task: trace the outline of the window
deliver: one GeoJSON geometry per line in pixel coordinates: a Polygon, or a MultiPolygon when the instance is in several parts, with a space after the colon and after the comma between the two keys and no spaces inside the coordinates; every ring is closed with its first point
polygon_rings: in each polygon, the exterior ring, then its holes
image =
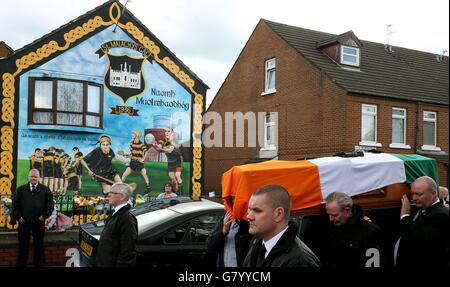
{"type": "Polygon", "coordinates": [[[274,93],[276,90],[276,85],[275,87],[276,81],[276,60],[274,57],[273,59],[267,60],[265,63],[265,92],[262,94],[274,93]]]}
{"type": "Polygon", "coordinates": [[[361,115],[361,140],[360,145],[373,146],[381,146],[381,144],[377,143],[377,106],[375,105],[362,104],[361,115]]]}
{"type": "Polygon", "coordinates": [[[276,148],[276,139],[277,141],[276,135],[277,137],[276,128],[277,130],[276,121],[276,113],[268,113],[270,114],[266,114],[265,121],[264,145],[265,150],[266,149],[272,149],[276,148]]]}
{"type": "Polygon", "coordinates": [[[424,111],[423,114],[423,144],[422,149],[427,150],[433,150],[440,151],[441,149],[437,147],[436,146],[436,120],[437,122],[436,112],[424,111]]]}
{"type": "Polygon", "coordinates": [[[172,244],[195,243],[205,243],[209,235],[214,229],[217,222],[221,216],[221,214],[215,213],[209,213],[197,217],[193,219],[180,224],[173,228],[167,231],[162,239],[164,244],[172,244]]]}
{"type": "Polygon", "coordinates": [[[394,148],[410,148],[410,146],[406,145],[406,109],[402,108],[392,108],[392,142],[389,146],[389,147],[394,148]]]}
{"type": "Polygon", "coordinates": [[[208,239],[209,234],[213,232],[216,224],[217,222],[220,218],[219,214],[213,213],[209,214],[203,215],[193,220],[192,224],[190,228],[190,234],[191,242],[196,243],[206,243],[207,237],[208,239]]]}
{"type": "Polygon", "coordinates": [[[359,66],[360,59],[359,56],[359,48],[352,47],[346,46],[341,46],[341,64],[349,65],[354,66],[359,66]]]}
{"type": "Polygon", "coordinates": [[[190,222],[186,222],[179,225],[172,229],[167,231],[165,235],[162,239],[164,244],[180,244],[185,236],[186,233],[190,225],[190,222]]]}
{"type": "Polygon", "coordinates": [[[60,125],[102,128],[102,114],[103,90],[101,86],[95,83],[62,79],[36,78],[30,78],[29,113],[28,124],[53,125],[60,125]]]}

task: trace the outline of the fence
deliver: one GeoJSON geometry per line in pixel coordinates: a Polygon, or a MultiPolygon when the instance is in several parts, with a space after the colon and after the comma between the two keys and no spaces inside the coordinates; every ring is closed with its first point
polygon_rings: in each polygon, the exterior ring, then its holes
{"type": "MultiPolygon", "coordinates": [[[[68,195],[61,196],[56,194],[54,197],[55,205],[57,212],[65,214],[73,219],[74,226],[78,226],[84,223],[105,219],[111,211],[111,207],[107,204],[87,205],[77,206],[74,202],[74,196],[68,195]]],[[[18,229],[18,224],[12,225],[11,222],[11,196],[5,195],[0,195],[0,230],[11,229],[18,229]]],[[[146,201],[154,199],[149,197],[146,201]]],[[[131,202],[135,202],[134,197],[131,202]]]]}
{"type": "MultiPolygon", "coordinates": [[[[74,226],[78,226],[84,223],[106,219],[110,213],[112,208],[109,204],[101,203],[97,204],[77,204],[74,199],[77,197],[70,195],[54,195],[55,207],[58,213],[62,213],[70,217],[72,217],[74,226]]],[[[11,222],[11,207],[12,203],[11,196],[7,195],[0,195],[0,230],[14,229],[18,229],[18,224],[12,225],[11,222]]],[[[140,203],[152,201],[156,197],[143,196],[145,197],[139,196],[140,203]]],[[[133,197],[131,200],[132,205],[135,205],[137,198],[133,197]]],[[[87,198],[81,198],[81,201],[87,202],[87,198]]]]}

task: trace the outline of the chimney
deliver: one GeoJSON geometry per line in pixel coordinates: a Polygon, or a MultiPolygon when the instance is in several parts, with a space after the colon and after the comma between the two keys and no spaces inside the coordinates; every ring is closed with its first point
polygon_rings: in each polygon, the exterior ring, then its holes
{"type": "Polygon", "coordinates": [[[442,62],[447,63],[448,61],[448,57],[444,54],[448,53],[448,50],[445,49],[443,50],[441,55],[436,55],[436,59],[438,62],[442,62]]]}
{"type": "Polygon", "coordinates": [[[385,45],[385,50],[390,53],[393,53],[394,51],[391,45],[390,44],[390,39],[391,35],[395,32],[392,32],[391,29],[392,25],[390,24],[388,25],[387,26],[387,43],[385,45]]]}
{"type": "Polygon", "coordinates": [[[390,53],[393,53],[394,51],[392,47],[393,46],[388,45],[390,44],[385,44],[385,50],[390,53]]]}

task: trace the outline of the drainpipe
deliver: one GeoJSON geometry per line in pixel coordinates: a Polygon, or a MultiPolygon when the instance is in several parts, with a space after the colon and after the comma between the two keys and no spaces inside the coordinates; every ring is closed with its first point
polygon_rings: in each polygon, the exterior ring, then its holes
{"type": "Polygon", "coordinates": [[[419,129],[419,120],[420,106],[420,101],[418,101],[416,106],[417,106],[416,118],[415,127],[415,142],[414,146],[415,152],[416,154],[418,149],[419,129]]]}

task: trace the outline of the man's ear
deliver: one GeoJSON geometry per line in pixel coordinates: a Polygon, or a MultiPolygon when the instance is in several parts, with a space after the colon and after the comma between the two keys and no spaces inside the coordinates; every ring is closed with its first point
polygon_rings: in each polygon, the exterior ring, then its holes
{"type": "Polygon", "coordinates": [[[283,219],[284,221],[284,214],[285,212],[283,207],[279,206],[274,209],[274,219],[276,223],[277,221],[277,223],[282,221],[283,219]]]}

